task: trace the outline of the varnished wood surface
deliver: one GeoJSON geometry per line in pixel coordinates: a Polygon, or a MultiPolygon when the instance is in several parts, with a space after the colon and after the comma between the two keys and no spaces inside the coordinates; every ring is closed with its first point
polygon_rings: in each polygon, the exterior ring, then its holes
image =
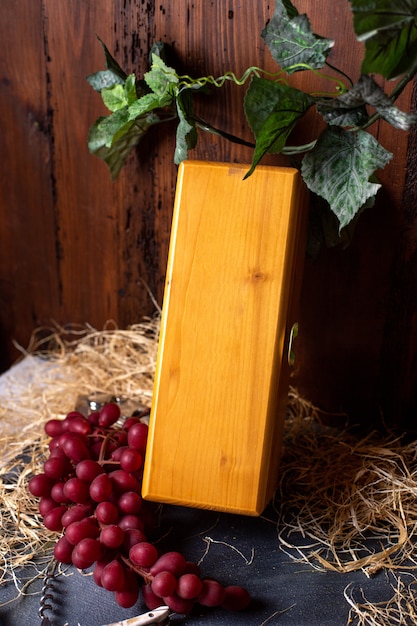
{"type": "MultiPolygon", "coordinates": [[[[148,290],[162,303],[176,176],[172,160],[175,125],[162,126],[141,145],[138,156],[132,156],[117,182],[112,185],[105,165],[87,152],[86,141],[89,125],[104,111],[99,98],[84,80],[86,75],[103,67],[103,53],[95,35],[99,35],[126,71],[145,71],[149,47],[157,38],[171,44],[182,68],[191,75],[220,74],[231,68],[239,75],[250,64],[272,70],[276,68],[259,34],[273,11],[273,2],[240,3],[236,0],[213,2],[134,2],[130,0],[71,0],[0,0],[0,147],[2,158],[0,177],[0,312],[1,368],[7,367],[18,355],[12,340],[26,346],[33,329],[54,319],[60,324],[87,323],[100,328],[111,318],[123,328],[155,310],[148,290]]],[[[416,249],[413,185],[415,158],[407,157],[408,135],[381,122],[373,131],[386,148],[394,153],[393,162],[379,175],[384,186],[376,205],[360,219],[352,246],[347,250],[326,250],[315,260],[307,260],[303,285],[296,371],[293,380],[303,394],[330,411],[347,411],[363,422],[383,418],[401,422],[403,412],[411,416],[416,409],[415,392],[417,388],[414,271],[411,265],[416,249]],[[403,198],[406,169],[408,186],[403,198]],[[396,414],[400,399],[404,408],[396,414]]],[[[308,11],[315,31],[337,40],[330,60],[357,79],[360,69],[348,2],[333,3],[330,11],[307,0],[295,1],[300,12],[308,11]]],[[[221,94],[215,93],[198,104],[198,113],[214,125],[251,140],[242,112],[243,88],[230,85],[221,94]]],[[[205,134],[191,157],[206,160],[248,162],[252,156],[248,149],[205,134]]],[[[302,73],[292,78],[294,86],[317,89],[316,80],[302,73]]],[[[310,119],[297,139],[301,141],[319,128],[320,121],[310,119]]],[[[399,105],[409,109],[411,89],[402,95],[399,105]]],[[[269,157],[266,163],[282,163],[279,158],[269,157]]]]}
{"type": "Polygon", "coordinates": [[[307,206],[305,189],[297,169],[260,166],[248,180],[242,180],[249,166],[195,161],[187,161],[180,167],[172,228],[155,384],[143,485],[144,496],[153,500],[239,513],[260,514],[275,491],[288,386],[288,333],[297,318],[290,319],[297,307],[291,300],[297,264],[303,264],[303,256],[296,258],[307,206]]]}

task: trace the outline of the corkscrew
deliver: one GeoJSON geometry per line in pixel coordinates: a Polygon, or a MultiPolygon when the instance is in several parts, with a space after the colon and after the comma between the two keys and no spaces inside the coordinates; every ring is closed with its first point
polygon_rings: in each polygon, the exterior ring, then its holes
{"type": "Polygon", "coordinates": [[[54,579],[57,566],[56,559],[47,568],[42,588],[40,601],[39,614],[41,621],[41,626],[52,626],[52,623],[47,614],[48,612],[50,616],[53,609],[51,602],[54,598],[54,579]]]}

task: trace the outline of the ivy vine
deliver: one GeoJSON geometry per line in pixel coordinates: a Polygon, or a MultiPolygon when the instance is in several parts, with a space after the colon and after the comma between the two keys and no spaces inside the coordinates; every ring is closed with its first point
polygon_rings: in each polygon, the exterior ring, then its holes
{"type": "Polygon", "coordinates": [[[278,66],[276,74],[269,74],[257,67],[250,67],[240,78],[230,71],[219,77],[207,76],[196,78],[180,74],[166,63],[163,43],[159,42],[152,47],[150,70],[141,78],[126,74],[103,44],[106,68],[88,77],[88,82],[100,95],[111,114],[99,118],[89,130],[88,143],[91,152],[105,161],[114,180],[118,176],[130,152],[153,126],[174,119],[178,120],[174,161],[178,165],[197,144],[199,130],[215,133],[233,141],[246,142],[212,126],[194,113],[193,102],[195,94],[210,88],[221,89],[227,81],[246,87],[244,113],[254,136],[252,164],[246,175],[250,176],[265,155],[282,153],[298,158],[302,176],[309,189],[326,203],[336,218],[339,232],[356,218],[363,208],[371,205],[380,186],[375,174],[390,161],[392,156],[367,129],[380,118],[397,129],[408,131],[417,121],[417,114],[400,111],[395,105],[395,101],[417,72],[417,0],[350,0],[354,28],[357,39],[364,44],[360,78],[356,83],[327,60],[335,42],[313,32],[307,15],[299,13],[290,0],[276,0],[274,14],[261,35],[278,66]],[[287,145],[292,131],[313,106],[326,125],[317,138],[305,145],[297,146],[287,145]],[[328,79],[331,90],[327,93],[307,93],[290,85],[289,78],[294,72],[312,72],[328,79]],[[388,94],[378,85],[376,74],[388,80],[397,79],[395,86],[388,94]]]}

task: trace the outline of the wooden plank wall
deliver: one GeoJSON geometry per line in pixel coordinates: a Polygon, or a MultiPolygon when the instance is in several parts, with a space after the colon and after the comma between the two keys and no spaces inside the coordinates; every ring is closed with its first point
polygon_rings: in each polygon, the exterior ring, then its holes
{"type": "MultiPolygon", "coordinates": [[[[33,329],[54,320],[60,324],[88,323],[100,329],[111,318],[122,328],[155,311],[150,292],[161,305],[177,168],[172,163],[175,127],[171,122],[157,129],[131,158],[116,182],[111,184],[105,165],[87,152],[86,139],[89,126],[104,110],[99,98],[86,83],[85,76],[103,67],[103,53],[95,35],[99,35],[126,71],[145,72],[150,44],[159,39],[171,44],[180,65],[191,75],[220,74],[231,68],[239,75],[250,65],[276,70],[259,34],[273,11],[273,2],[242,3],[237,0],[154,2],[123,0],[0,0],[0,146],[3,164],[0,173],[0,367],[5,370],[19,354],[11,341],[26,346],[33,329]]],[[[414,261],[416,254],[414,227],[415,161],[409,156],[407,135],[381,124],[374,130],[380,140],[396,157],[381,176],[384,187],[375,208],[368,211],[359,222],[353,243],[347,250],[328,249],[306,262],[294,383],[306,397],[331,412],[343,412],[368,423],[376,418],[401,423],[416,410],[415,334],[414,261]]],[[[351,29],[349,3],[334,3],[328,12],[306,0],[295,1],[300,12],[307,10],[317,33],[337,39],[331,60],[357,79],[359,73],[358,47],[351,29]]],[[[241,109],[244,89],[230,85],[220,94],[216,92],[199,104],[199,114],[218,127],[252,140],[241,109]]],[[[191,157],[202,159],[247,162],[252,158],[250,150],[205,134],[191,157]]],[[[295,86],[317,90],[317,80],[299,75],[292,81],[295,86]]],[[[319,126],[312,118],[298,139],[304,142],[319,126]]],[[[410,88],[400,101],[408,109],[412,96],[410,88]]],[[[415,134],[410,134],[410,151],[416,143],[415,134]]],[[[281,163],[271,156],[267,162],[281,163]]]]}

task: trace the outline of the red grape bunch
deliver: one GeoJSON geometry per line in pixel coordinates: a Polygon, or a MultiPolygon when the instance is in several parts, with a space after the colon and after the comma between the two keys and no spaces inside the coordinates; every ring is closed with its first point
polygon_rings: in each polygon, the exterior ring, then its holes
{"type": "Polygon", "coordinates": [[[229,610],[243,610],[249,605],[250,597],[246,590],[236,585],[224,586],[214,579],[202,578],[198,564],[188,561],[181,553],[174,551],[163,553],[147,538],[152,522],[151,505],[141,499],[141,487],[148,428],[140,415],[129,417],[122,423],[120,408],[117,403],[109,403],[86,417],[78,411],[69,412],[63,420],[51,419],[44,426],[49,438],[49,456],[44,463],[43,472],[35,475],[30,479],[28,487],[31,494],[39,499],[39,509],[45,528],[61,534],[54,547],[54,556],[60,563],[71,564],[80,569],[93,568],[93,577],[96,584],[114,593],[116,602],[122,607],[129,608],[137,602],[141,590],[145,604],[151,610],[165,604],[177,613],[190,613],[195,603],[210,607],[220,606],[229,610]]]}

